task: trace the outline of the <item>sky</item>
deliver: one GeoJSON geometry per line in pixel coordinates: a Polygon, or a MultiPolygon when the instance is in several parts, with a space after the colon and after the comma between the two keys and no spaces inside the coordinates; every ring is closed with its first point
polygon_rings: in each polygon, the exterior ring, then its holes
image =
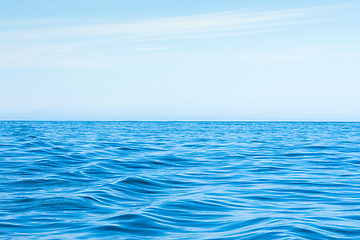
{"type": "Polygon", "coordinates": [[[277,0],[125,0],[31,0],[0,0],[0,120],[253,120],[360,121],[360,2],[343,0],[301,1],[277,0]]]}

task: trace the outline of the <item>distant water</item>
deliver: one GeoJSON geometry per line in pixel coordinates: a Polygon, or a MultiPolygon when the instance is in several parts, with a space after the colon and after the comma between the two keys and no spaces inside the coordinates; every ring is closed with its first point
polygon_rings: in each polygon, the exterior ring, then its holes
{"type": "Polygon", "coordinates": [[[360,123],[261,122],[0,122],[0,239],[228,239],[360,239],[360,123]]]}

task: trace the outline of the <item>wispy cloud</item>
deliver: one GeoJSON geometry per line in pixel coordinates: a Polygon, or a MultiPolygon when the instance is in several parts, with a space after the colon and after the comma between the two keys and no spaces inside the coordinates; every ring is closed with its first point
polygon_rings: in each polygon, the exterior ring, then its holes
{"type": "Polygon", "coordinates": [[[253,12],[233,11],[180,17],[162,18],[148,21],[124,23],[111,23],[87,25],[49,28],[32,30],[10,31],[0,32],[0,40],[4,41],[33,40],[67,40],[70,38],[74,40],[94,38],[100,37],[129,39],[163,37],[176,36],[180,38],[186,37],[190,37],[194,34],[213,34],[218,33],[221,35],[225,32],[233,32],[252,29],[270,28],[282,25],[282,26],[290,24],[316,21],[325,14],[347,5],[338,5],[334,6],[330,6],[307,8],[294,9],[277,11],[253,12]]]}
{"type": "Polygon", "coordinates": [[[76,52],[80,50],[113,45],[129,45],[141,42],[155,43],[145,48],[138,48],[130,47],[130,49],[144,52],[165,50],[169,47],[156,47],[156,42],[174,39],[222,37],[246,34],[251,34],[277,30],[282,27],[299,24],[305,24],[323,20],[329,18],[329,14],[341,8],[350,7],[348,4],[306,8],[302,8],[274,11],[232,11],[198,15],[155,19],[146,21],[122,23],[100,23],[88,25],[68,26],[59,26],[19,30],[6,30],[0,31],[0,51],[3,57],[0,58],[0,65],[4,64],[6,58],[6,65],[10,65],[12,58],[16,66],[16,59],[21,57],[24,59],[39,56],[43,57],[49,55],[63,53],[76,52]]]}
{"type": "Polygon", "coordinates": [[[317,48],[310,47],[306,48],[305,47],[296,49],[287,49],[275,51],[269,51],[261,53],[245,54],[241,54],[216,58],[216,62],[223,61],[263,61],[267,62],[284,61],[288,62],[291,61],[315,61],[319,60],[323,61],[331,59],[347,58],[356,57],[356,58],[360,57],[360,48],[354,44],[349,48],[336,49],[338,45],[329,46],[328,45],[329,49],[319,47],[317,48]]]}
{"type": "Polygon", "coordinates": [[[146,47],[144,48],[138,48],[134,49],[134,51],[143,52],[148,52],[161,51],[170,49],[170,47],[146,47]]]}

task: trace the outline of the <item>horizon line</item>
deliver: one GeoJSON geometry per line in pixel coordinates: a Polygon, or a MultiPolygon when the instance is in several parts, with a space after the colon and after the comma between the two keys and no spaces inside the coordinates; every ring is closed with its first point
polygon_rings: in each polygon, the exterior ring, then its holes
{"type": "Polygon", "coordinates": [[[23,120],[4,120],[0,119],[0,122],[343,122],[360,123],[360,120],[23,120]]]}

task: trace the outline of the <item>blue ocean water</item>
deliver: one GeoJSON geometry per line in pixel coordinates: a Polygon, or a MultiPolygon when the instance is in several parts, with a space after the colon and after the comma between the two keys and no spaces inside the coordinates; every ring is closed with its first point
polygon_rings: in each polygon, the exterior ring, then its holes
{"type": "Polygon", "coordinates": [[[360,239],[360,123],[276,122],[45,122],[3,121],[0,126],[0,239],[238,239],[360,239]]]}

